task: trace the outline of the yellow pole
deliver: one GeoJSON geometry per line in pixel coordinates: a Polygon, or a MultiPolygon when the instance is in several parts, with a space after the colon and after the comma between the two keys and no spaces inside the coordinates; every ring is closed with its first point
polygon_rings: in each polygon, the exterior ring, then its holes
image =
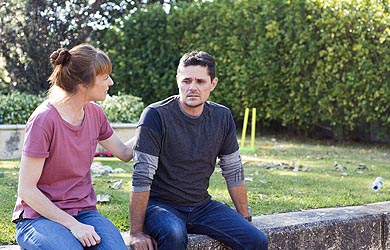
{"type": "Polygon", "coordinates": [[[244,117],[244,121],[242,130],[241,147],[243,148],[245,144],[246,132],[246,130],[248,122],[249,112],[249,108],[246,108],[245,111],[244,117]]]}
{"type": "Polygon", "coordinates": [[[252,122],[251,139],[251,148],[254,149],[255,147],[254,148],[255,141],[255,137],[256,121],[256,108],[252,108],[252,122]]]}

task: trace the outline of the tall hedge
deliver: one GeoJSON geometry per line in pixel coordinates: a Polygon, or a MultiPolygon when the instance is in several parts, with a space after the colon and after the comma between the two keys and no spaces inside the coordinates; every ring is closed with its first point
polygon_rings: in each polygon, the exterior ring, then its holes
{"type": "MultiPolygon", "coordinates": [[[[32,113],[46,98],[44,95],[36,95],[18,91],[14,91],[5,95],[0,94],[0,124],[25,124],[32,113]]],[[[108,96],[106,100],[97,102],[103,109],[108,119],[112,123],[137,123],[145,104],[139,99],[141,98],[130,95],[119,94],[119,95],[108,96]]]]}
{"type": "Polygon", "coordinates": [[[215,0],[211,2],[194,2],[190,4],[177,4],[167,13],[161,5],[154,5],[123,19],[123,27],[113,27],[101,40],[106,45],[114,64],[114,74],[117,90],[127,92],[142,97],[145,105],[177,92],[175,77],[177,63],[183,53],[192,50],[205,50],[214,55],[218,65],[219,84],[210,98],[231,108],[235,119],[241,119],[245,107],[256,107],[258,111],[257,117],[260,124],[268,124],[272,121],[277,121],[289,128],[299,131],[310,131],[318,127],[326,128],[339,135],[347,135],[360,126],[366,124],[374,124],[382,128],[389,127],[390,65],[390,15],[389,11],[390,1],[358,0],[215,0]]]}

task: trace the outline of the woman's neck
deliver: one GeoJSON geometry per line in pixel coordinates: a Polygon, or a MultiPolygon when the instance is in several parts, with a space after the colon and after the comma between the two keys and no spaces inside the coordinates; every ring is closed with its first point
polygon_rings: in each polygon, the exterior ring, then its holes
{"type": "Polygon", "coordinates": [[[84,107],[86,104],[83,97],[77,94],[70,95],[64,91],[56,91],[56,93],[52,93],[49,97],[49,102],[56,108],[63,120],[75,126],[80,126],[84,119],[84,107]]]}

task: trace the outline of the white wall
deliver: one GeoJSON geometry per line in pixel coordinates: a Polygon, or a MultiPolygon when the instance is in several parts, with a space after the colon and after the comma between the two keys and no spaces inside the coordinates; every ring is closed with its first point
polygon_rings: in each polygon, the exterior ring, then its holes
{"type": "MultiPolygon", "coordinates": [[[[21,156],[21,152],[23,145],[24,137],[25,133],[24,131],[25,125],[0,125],[0,160],[9,159],[19,159],[21,156]]],[[[136,124],[130,124],[112,123],[111,125],[119,136],[121,140],[125,142],[132,138],[135,134],[136,128],[136,124]]],[[[105,149],[98,144],[97,151],[105,151],[105,149]]]]}

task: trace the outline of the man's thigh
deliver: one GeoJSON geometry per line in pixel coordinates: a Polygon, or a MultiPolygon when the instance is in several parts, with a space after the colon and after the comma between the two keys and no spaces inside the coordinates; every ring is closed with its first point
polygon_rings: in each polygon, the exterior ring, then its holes
{"type": "MultiPolygon", "coordinates": [[[[249,247],[245,249],[252,249],[248,246],[253,245],[263,244],[267,242],[266,236],[237,212],[228,206],[219,202],[211,201],[206,204],[198,208],[191,213],[188,224],[188,232],[191,233],[207,235],[215,239],[219,240],[236,249],[242,249],[244,245],[249,247]]],[[[263,249],[261,248],[252,248],[255,249],[263,249]]]]}
{"type": "Polygon", "coordinates": [[[184,221],[185,217],[182,213],[173,207],[168,204],[152,200],[148,202],[148,206],[145,217],[145,227],[146,233],[155,233],[159,231],[165,230],[170,231],[186,230],[184,221]]]}

